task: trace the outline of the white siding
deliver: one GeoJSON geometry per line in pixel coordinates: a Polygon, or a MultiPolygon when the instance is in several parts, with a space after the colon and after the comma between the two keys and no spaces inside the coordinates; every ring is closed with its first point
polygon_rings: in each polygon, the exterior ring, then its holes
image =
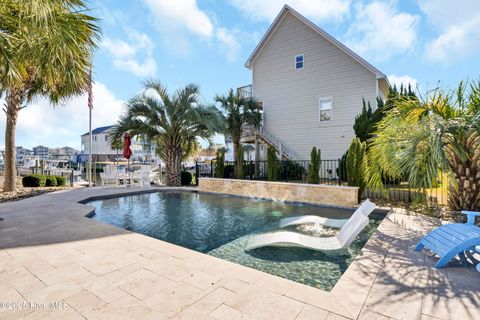
{"type": "MultiPolygon", "coordinates": [[[[108,132],[103,132],[92,136],[93,140],[92,141],[92,154],[107,155],[118,154],[117,150],[113,150],[108,140],[108,132]]],[[[89,154],[89,135],[81,136],[81,142],[84,147],[84,154],[89,154]]],[[[121,149],[120,152],[121,155],[121,149]]]]}
{"type": "Polygon", "coordinates": [[[322,150],[322,159],[336,159],[342,156],[354,135],[353,128],[354,118],[361,111],[362,97],[371,102],[373,108],[376,104],[377,80],[375,75],[291,14],[287,13],[253,62],[253,93],[256,99],[264,102],[264,127],[299,155],[303,159],[309,159],[311,147],[316,146],[322,150]],[[328,122],[319,122],[319,97],[333,97],[333,120],[328,122]],[[304,69],[295,70],[295,55],[304,54],[304,69]]]}

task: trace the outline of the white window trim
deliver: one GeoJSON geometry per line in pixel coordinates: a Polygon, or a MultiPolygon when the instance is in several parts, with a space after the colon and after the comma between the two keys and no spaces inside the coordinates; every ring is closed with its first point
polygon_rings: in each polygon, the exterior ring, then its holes
{"type": "Polygon", "coordinates": [[[294,63],[295,70],[299,70],[304,68],[305,63],[304,54],[300,54],[295,56],[295,61],[294,59],[295,65],[294,63]],[[297,57],[302,57],[302,66],[301,68],[297,68],[297,57]]]}
{"type": "Polygon", "coordinates": [[[328,123],[332,121],[333,120],[333,116],[334,102],[333,96],[330,96],[326,97],[320,97],[318,101],[318,121],[321,123],[325,122],[328,123]],[[331,116],[330,120],[321,120],[321,111],[323,111],[321,108],[322,103],[321,102],[326,100],[330,100],[331,102],[331,109],[324,109],[327,110],[331,110],[331,116]]]}

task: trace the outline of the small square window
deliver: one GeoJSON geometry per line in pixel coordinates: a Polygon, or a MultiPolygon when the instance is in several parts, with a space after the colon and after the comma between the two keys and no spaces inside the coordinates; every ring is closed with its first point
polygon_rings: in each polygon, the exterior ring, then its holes
{"type": "Polygon", "coordinates": [[[303,69],[304,65],[304,56],[303,54],[301,55],[297,55],[295,58],[295,68],[298,69],[303,69]]]}
{"type": "Polygon", "coordinates": [[[333,108],[333,99],[334,98],[331,97],[327,98],[320,98],[319,101],[319,121],[321,122],[326,121],[330,121],[332,120],[333,108]]]}

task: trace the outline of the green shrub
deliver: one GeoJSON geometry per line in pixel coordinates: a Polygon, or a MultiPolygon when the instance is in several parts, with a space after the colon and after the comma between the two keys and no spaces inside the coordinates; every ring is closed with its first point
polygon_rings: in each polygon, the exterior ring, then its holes
{"type": "Polygon", "coordinates": [[[308,167],[308,183],[314,184],[318,184],[320,181],[319,173],[321,160],[321,151],[315,147],[313,147],[311,151],[311,158],[310,163],[308,167]]]}
{"type": "Polygon", "coordinates": [[[288,181],[303,180],[306,172],[306,169],[300,164],[296,162],[294,162],[290,160],[283,160],[285,161],[280,161],[278,171],[279,180],[284,181],[288,181]]]}
{"type": "Polygon", "coordinates": [[[276,181],[278,178],[278,161],[275,147],[274,147],[270,145],[267,150],[267,176],[269,181],[276,181]]]}
{"type": "Polygon", "coordinates": [[[337,174],[339,177],[341,181],[348,181],[347,178],[347,165],[346,167],[347,157],[348,152],[349,151],[345,152],[340,160],[339,167],[338,169],[337,167],[337,174]]]}
{"type": "Polygon", "coordinates": [[[192,174],[190,172],[186,171],[182,171],[181,174],[181,185],[190,185],[193,179],[192,174]]]}
{"type": "Polygon", "coordinates": [[[65,186],[66,184],[66,177],[62,176],[55,176],[57,182],[57,186],[65,186]]]}
{"type": "Polygon", "coordinates": [[[46,176],[42,175],[35,174],[33,175],[29,175],[22,178],[22,185],[25,187],[44,187],[46,183],[46,176]]]}
{"type": "Polygon", "coordinates": [[[45,186],[49,187],[53,187],[57,186],[57,181],[55,176],[47,176],[44,178],[46,178],[45,182],[45,186]]]}

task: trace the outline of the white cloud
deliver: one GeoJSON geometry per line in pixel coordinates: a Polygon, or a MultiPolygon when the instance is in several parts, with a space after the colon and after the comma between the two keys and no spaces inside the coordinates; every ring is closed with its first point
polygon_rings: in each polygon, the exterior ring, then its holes
{"type": "Polygon", "coordinates": [[[403,83],[403,87],[408,87],[409,83],[414,91],[415,90],[419,84],[418,80],[414,78],[407,75],[403,75],[399,76],[399,75],[392,74],[387,77],[389,81],[392,86],[395,85],[399,90],[401,86],[403,83]]]}
{"type": "Polygon", "coordinates": [[[104,23],[109,25],[114,26],[120,23],[129,25],[129,17],[128,13],[119,9],[112,8],[114,7],[106,2],[108,1],[97,1],[95,4],[96,9],[93,15],[100,17],[102,24],[104,23]]]}
{"type": "Polygon", "coordinates": [[[157,66],[155,60],[150,56],[145,59],[144,63],[140,63],[134,59],[115,60],[114,65],[119,69],[127,70],[140,77],[145,77],[154,76],[156,73],[156,68],[157,66]]]}
{"type": "MultiPolygon", "coordinates": [[[[224,54],[227,61],[233,62],[238,59],[241,49],[242,42],[249,41],[252,37],[247,33],[237,28],[229,29],[221,26],[215,18],[217,17],[212,13],[210,18],[205,10],[200,9],[196,0],[184,0],[180,1],[162,0],[144,0],[154,19],[166,48],[178,54],[186,56],[191,52],[192,42],[191,34],[205,46],[218,48],[224,54]]],[[[134,69],[134,63],[130,66],[134,69]]]]}
{"type": "Polygon", "coordinates": [[[332,20],[340,20],[349,13],[351,0],[276,0],[265,0],[261,1],[255,0],[231,0],[232,4],[250,18],[259,21],[273,21],[283,6],[287,4],[297,11],[315,21],[332,20]]]}
{"type": "Polygon", "coordinates": [[[439,30],[439,35],[434,39],[427,43],[425,50],[425,54],[427,58],[434,62],[451,62],[467,56],[480,49],[480,1],[462,0],[453,1],[447,0],[421,0],[420,7],[425,14],[429,23],[439,30]]]}
{"type": "Polygon", "coordinates": [[[222,45],[224,52],[225,50],[226,59],[231,62],[233,62],[237,60],[240,53],[241,46],[233,32],[225,28],[218,28],[216,31],[216,36],[222,45]]]}
{"type": "MultiPolygon", "coordinates": [[[[53,106],[45,99],[41,99],[28,105],[27,107],[20,111],[16,131],[16,145],[30,148],[34,146],[42,144],[51,147],[70,146],[80,150],[80,135],[88,132],[88,118],[87,93],[76,97],[61,105],[53,106]]],[[[92,113],[92,124],[93,128],[101,126],[111,125],[115,123],[122,112],[124,102],[116,98],[112,92],[102,83],[96,83],[93,85],[94,107],[92,113]]],[[[2,112],[0,116],[0,123],[5,124],[5,114],[2,112]]],[[[3,131],[1,137],[3,145],[3,131]]]]}
{"type": "Polygon", "coordinates": [[[157,28],[161,35],[165,47],[173,51],[177,54],[184,55],[188,55],[191,50],[189,35],[193,34],[201,40],[209,40],[215,35],[214,28],[214,24],[205,11],[199,8],[196,0],[184,0],[180,1],[162,0],[144,0],[151,13],[154,18],[157,28]]]}
{"type": "Polygon", "coordinates": [[[457,25],[462,23],[465,21],[476,19],[480,16],[480,2],[473,0],[458,0],[454,1],[448,0],[419,0],[420,9],[424,12],[427,17],[429,23],[436,26],[446,26],[447,28],[452,25],[457,25]]]}
{"type": "Polygon", "coordinates": [[[191,32],[204,37],[210,37],[213,33],[213,25],[207,14],[198,7],[196,0],[183,0],[179,1],[163,0],[144,0],[152,13],[156,18],[158,23],[163,27],[176,28],[184,28],[191,32]]]}
{"type": "Polygon", "coordinates": [[[104,38],[100,46],[109,53],[113,58],[113,65],[119,69],[128,71],[139,77],[155,76],[157,65],[153,57],[153,44],[150,38],[145,34],[127,28],[126,32],[129,42],[119,39],[104,38]],[[142,62],[138,61],[143,58],[142,62]]]}
{"type": "Polygon", "coordinates": [[[416,40],[416,31],[419,20],[419,16],[403,12],[399,12],[392,4],[375,1],[367,5],[359,4],[355,6],[356,15],[355,20],[348,32],[346,43],[355,51],[361,55],[369,56],[378,61],[385,61],[395,55],[405,54],[413,50],[416,40]]]}
{"type": "Polygon", "coordinates": [[[121,58],[127,57],[135,55],[136,49],[134,46],[122,40],[118,39],[113,39],[106,37],[105,37],[102,42],[100,46],[104,49],[111,53],[114,57],[121,58]]]}

